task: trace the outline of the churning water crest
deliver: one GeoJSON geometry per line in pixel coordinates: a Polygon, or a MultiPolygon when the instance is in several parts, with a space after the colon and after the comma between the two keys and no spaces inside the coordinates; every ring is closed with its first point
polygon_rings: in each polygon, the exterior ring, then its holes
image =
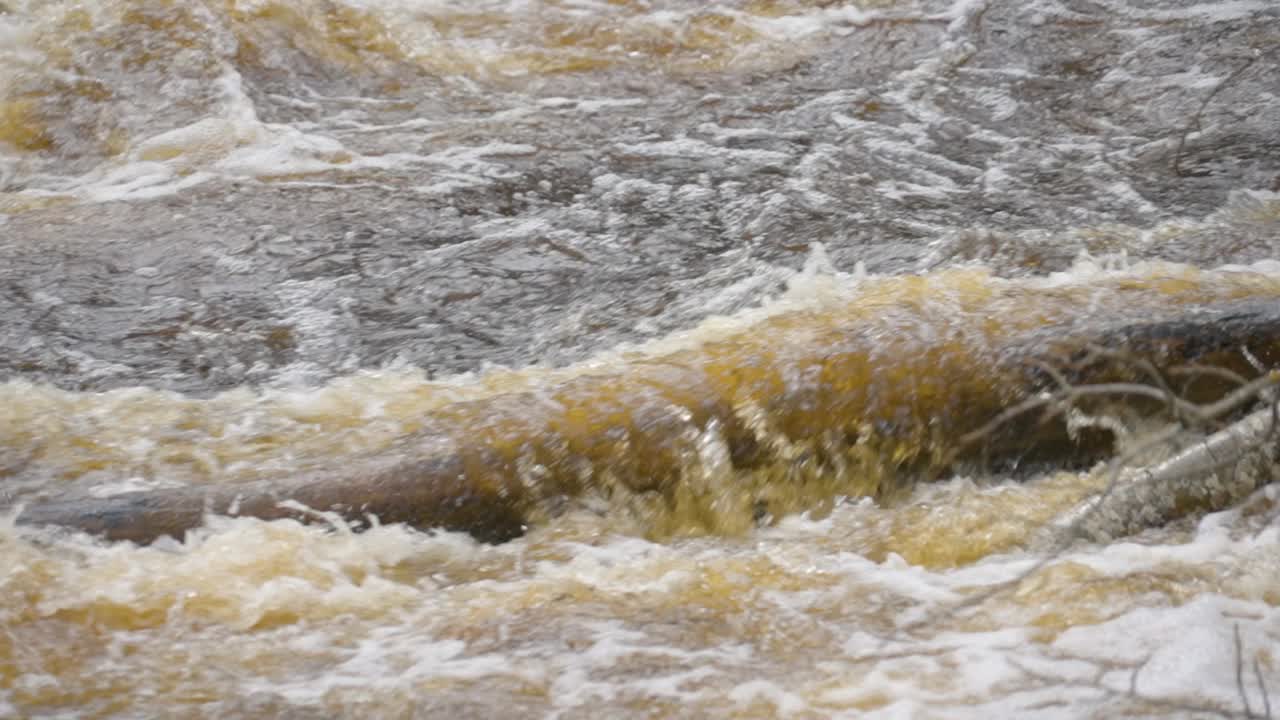
{"type": "Polygon", "coordinates": [[[0,716],[173,717],[919,717],[1246,716],[1280,687],[1277,491],[1263,489],[1241,506],[1107,544],[1079,544],[1052,558],[1026,547],[1038,529],[1105,482],[1100,471],[1050,470],[1028,479],[961,477],[918,487],[892,504],[857,497],[883,490],[871,469],[917,457],[958,433],[967,389],[999,385],[991,358],[1023,338],[1182,315],[1201,305],[1280,300],[1280,8],[1264,0],[1201,1],[515,2],[376,0],[0,1],[0,499],[0,716]],[[106,497],[134,490],[327,476],[453,450],[476,439],[538,459],[569,437],[593,437],[590,494],[564,501],[547,469],[529,461],[517,473],[541,502],[527,536],[499,546],[398,526],[215,518],[185,538],[142,547],[14,526],[14,506],[62,496],[106,497]],[[724,428],[698,419],[704,398],[717,398],[774,456],[793,459],[838,428],[934,427],[875,447],[872,460],[803,477],[736,467],[724,428]],[[677,467],[678,493],[654,500],[635,477],[677,467]],[[673,448],[635,447],[624,428],[672,427],[673,448]]]}

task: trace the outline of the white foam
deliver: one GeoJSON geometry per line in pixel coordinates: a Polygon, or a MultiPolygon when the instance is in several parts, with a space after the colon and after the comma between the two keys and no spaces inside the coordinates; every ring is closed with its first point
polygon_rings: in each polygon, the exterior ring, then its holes
{"type": "Polygon", "coordinates": [[[811,708],[804,699],[776,684],[765,680],[754,680],[739,684],[729,691],[728,698],[740,706],[748,707],[757,702],[763,701],[771,705],[774,713],[780,717],[789,717],[811,708]]]}
{"type": "Polygon", "coordinates": [[[582,98],[553,97],[540,99],[536,102],[538,106],[555,110],[570,110],[589,114],[608,110],[629,108],[647,104],[649,100],[642,98],[582,98]]]}
{"type": "MultiPolygon", "coordinates": [[[[1280,615],[1273,610],[1207,593],[1180,607],[1139,607],[1103,624],[1068,629],[1053,644],[1054,648],[1097,664],[1118,663],[1130,666],[1129,672],[1104,675],[1104,681],[1116,693],[1136,691],[1137,695],[1195,706],[1239,707],[1240,697],[1236,686],[1234,628],[1239,626],[1246,663],[1258,649],[1275,648],[1280,641],[1280,615]]],[[[1261,707],[1260,698],[1255,695],[1254,702],[1261,707]]]]}
{"type": "Polygon", "coordinates": [[[1220,0],[1166,10],[1162,9],[1146,9],[1124,8],[1124,13],[1145,19],[1166,22],[1182,20],[1195,20],[1211,22],[1223,22],[1248,18],[1275,8],[1274,3],[1269,0],[1220,0]]]}
{"type": "Polygon", "coordinates": [[[622,152],[643,157],[723,157],[763,165],[774,165],[790,162],[791,154],[777,151],[740,148],[728,148],[689,138],[641,143],[618,143],[614,146],[622,152]]]}
{"type": "Polygon", "coordinates": [[[610,620],[598,620],[581,623],[591,639],[590,645],[583,650],[550,658],[548,664],[555,673],[550,692],[554,706],[561,708],[582,708],[596,702],[612,700],[622,695],[656,698],[668,698],[687,703],[706,695],[705,691],[685,688],[687,684],[695,683],[717,673],[714,662],[741,662],[749,657],[749,651],[743,646],[716,647],[692,652],[662,644],[651,644],[644,632],[630,629],[622,622],[610,620]],[[673,671],[641,677],[626,677],[624,681],[594,679],[596,674],[614,667],[624,660],[637,656],[647,656],[660,660],[673,671]],[[687,669],[673,668],[689,664],[695,665],[687,669]]]}
{"type": "Polygon", "coordinates": [[[428,185],[415,186],[415,191],[427,194],[448,194],[458,190],[489,185],[494,179],[514,178],[519,174],[502,163],[487,160],[491,157],[532,155],[537,149],[533,145],[499,142],[493,142],[478,146],[454,146],[421,158],[421,162],[443,168],[439,175],[443,179],[428,185]]]}
{"type": "Polygon", "coordinates": [[[123,156],[111,159],[82,176],[54,177],[26,188],[18,195],[41,196],[68,196],[90,203],[146,199],[171,195],[216,179],[244,180],[296,175],[310,175],[333,171],[352,173],[370,169],[384,169],[429,161],[464,165],[444,152],[430,158],[412,154],[392,153],[368,157],[351,151],[331,135],[303,131],[302,125],[261,122],[236,70],[227,67],[216,84],[221,92],[220,108],[214,114],[184,126],[171,128],[135,142],[123,156]]]}
{"type": "Polygon", "coordinates": [[[244,684],[247,691],[265,691],[279,695],[298,705],[319,705],[333,690],[358,689],[365,691],[411,690],[424,681],[463,680],[489,677],[510,673],[512,665],[509,659],[493,654],[466,656],[466,643],[455,640],[428,640],[402,628],[379,629],[369,636],[358,641],[354,651],[349,651],[341,662],[314,675],[282,682],[250,681],[244,684]]]}
{"type": "Polygon", "coordinates": [[[171,479],[149,479],[135,476],[112,482],[98,484],[89,489],[88,494],[93,497],[104,498],[126,493],[167,488],[181,487],[182,484],[171,479]]]}
{"type": "Polygon", "coordinates": [[[762,16],[745,16],[745,20],[750,27],[775,39],[798,40],[824,32],[829,32],[841,25],[863,26],[879,19],[903,16],[864,10],[853,3],[849,4],[820,7],[816,11],[800,14],[787,14],[774,17],[762,16]]]}

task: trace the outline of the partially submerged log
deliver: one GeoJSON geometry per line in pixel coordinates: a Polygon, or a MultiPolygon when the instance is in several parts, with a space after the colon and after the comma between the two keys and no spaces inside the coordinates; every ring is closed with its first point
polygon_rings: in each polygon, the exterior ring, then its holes
{"type": "Polygon", "coordinates": [[[1280,417],[1275,405],[1267,405],[1152,467],[1120,468],[1106,489],[1065,514],[1050,526],[1041,544],[1057,544],[1079,538],[1102,542],[1164,524],[1196,510],[1219,510],[1239,502],[1258,489],[1276,479],[1280,457],[1280,417]]]}
{"type": "Polygon", "coordinates": [[[231,515],[270,519],[291,518],[306,522],[324,520],[327,513],[357,524],[373,516],[383,523],[405,523],[424,528],[436,527],[467,531],[481,541],[504,542],[524,533],[524,519],[512,503],[474,482],[458,455],[399,464],[390,469],[320,481],[263,482],[218,486],[199,486],[121,494],[104,498],[54,501],[26,507],[18,518],[19,524],[60,526],[82,531],[110,540],[148,543],[162,536],[181,538],[189,530],[203,525],[206,515],[231,515]]]}
{"type": "MultiPolygon", "coordinates": [[[[144,543],[165,535],[180,537],[211,513],[309,521],[330,512],[358,524],[369,520],[466,531],[487,542],[513,538],[583,494],[604,497],[610,506],[641,515],[652,535],[742,531],[766,517],[807,509],[838,495],[888,496],[917,479],[939,476],[960,464],[1085,463],[1110,451],[1107,433],[1069,434],[1060,419],[1040,422],[1033,416],[999,427],[977,444],[962,438],[1012,406],[1052,389],[1065,376],[1074,384],[1138,381],[1146,371],[1133,362],[1091,352],[1099,344],[1160,368],[1197,363],[1249,374],[1242,346],[1271,366],[1280,365],[1280,301],[1232,287],[1178,285],[1173,291],[1118,285],[1106,289],[1106,310],[1115,321],[1081,320],[1079,290],[1017,288],[1013,298],[989,288],[944,294],[916,279],[885,281],[877,302],[775,315],[743,330],[665,354],[636,355],[602,370],[588,367],[547,387],[445,406],[423,422],[433,443],[447,440],[448,451],[366,471],[336,472],[330,477],[127,493],[102,499],[76,498],[30,505],[18,517],[19,524],[69,527],[106,538],[144,543]]],[[[1180,389],[1200,401],[1227,393],[1232,384],[1207,374],[1180,389]]],[[[1134,413],[1150,415],[1162,407],[1149,397],[1125,404],[1134,413]]]]}

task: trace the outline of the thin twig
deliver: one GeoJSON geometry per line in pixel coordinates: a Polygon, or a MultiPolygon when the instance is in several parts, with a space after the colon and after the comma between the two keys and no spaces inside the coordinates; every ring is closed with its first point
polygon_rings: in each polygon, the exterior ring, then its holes
{"type": "MultiPolygon", "coordinates": [[[[1194,364],[1188,364],[1168,369],[1168,374],[1172,376],[1189,376],[1193,378],[1200,376],[1212,376],[1229,382],[1238,386],[1242,386],[1248,382],[1246,378],[1228,369],[1219,367],[1194,364]]],[[[1260,371],[1265,372],[1265,369],[1260,371]]]]}
{"type": "Polygon", "coordinates": [[[1131,353],[1104,347],[1096,344],[1088,344],[1087,349],[1093,355],[1124,362],[1135,365],[1144,372],[1165,395],[1166,403],[1171,407],[1175,406],[1178,397],[1169,386],[1163,373],[1159,371],[1151,361],[1145,357],[1135,356],[1131,353]]]}
{"type": "Polygon", "coordinates": [[[1249,350],[1247,346],[1241,346],[1241,351],[1242,355],[1246,360],[1255,370],[1261,374],[1266,372],[1268,370],[1255,355],[1249,350]]]}
{"type": "MultiPolygon", "coordinates": [[[[1002,412],[979,428],[964,435],[957,442],[952,456],[975,442],[988,437],[995,431],[1009,422],[1033,410],[1049,407],[1052,411],[1044,420],[1062,414],[1072,402],[1082,397],[1099,396],[1134,395],[1147,397],[1163,402],[1170,400],[1164,393],[1152,387],[1135,383],[1109,383],[1076,387],[1069,384],[1059,373],[1055,379],[1064,384],[1064,389],[1057,393],[1030,398],[1002,412]]],[[[1204,420],[1204,413],[1197,405],[1175,397],[1170,408],[1193,414],[1204,420]]]]}
{"type": "Polygon", "coordinates": [[[1267,720],[1272,720],[1272,712],[1269,698],[1269,694],[1261,668],[1256,654],[1253,660],[1252,665],[1257,683],[1262,697],[1264,715],[1262,716],[1267,720]]]}
{"type": "MultiPolygon", "coordinates": [[[[1160,443],[1170,441],[1184,430],[1179,425],[1173,424],[1149,436],[1133,448],[1110,461],[1108,465],[1109,479],[1107,485],[1094,502],[1089,505],[1060,532],[1054,533],[1055,545],[1033,565],[1009,580],[994,585],[985,591],[968,597],[960,603],[947,609],[952,613],[958,613],[980,605],[1006,591],[1015,588],[1057,559],[1057,555],[1079,534],[1081,528],[1098,510],[1117,487],[1120,471],[1126,462],[1142,452],[1160,443]]],[[[932,616],[926,616],[901,628],[901,632],[908,632],[933,620],[932,616]]]]}
{"type": "Polygon", "coordinates": [[[1250,704],[1244,683],[1244,664],[1242,642],[1238,622],[1233,624],[1234,655],[1235,665],[1235,679],[1238,693],[1243,704],[1246,717],[1251,718],[1255,717],[1250,704]]]}
{"type": "Polygon", "coordinates": [[[956,450],[962,450],[977,441],[990,436],[993,432],[1009,422],[1033,410],[1048,407],[1055,410],[1049,417],[1062,413],[1065,408],[1053,408],[1062,401],[1058,395],[1045,394],[1028,399],[1000,413],[994,418],[973,431],[962,436],[958,441],[956,450]]]}
{"type": "MultiPolygon", "coordinates": [[[[1052,562],[1069,543],[1081,536],[1084,528],[1105,506],[1121,485],[1122,469],[1131,461],[1157,446],[1174,441],[1189,432],[1182,423],[1172,423],[1144,437],[1107,463],[1107,484],[1095,497],[1054,523],[1051,537],[1053,544],[1035,564],[1013,578],[967,598],[958,605],[949,608],[949,612],[960,612],[984,603],[1002,592],[1018,586],[1052,562]]],[[[1157,388],[1133,383],[1112,383],[1075,387],[1055,368],[1043,363],[1040,368],[1060,386],[1060,392],[1031,398],[1007,410],[977,430],[961,438],[960,448],[988,435],[1004,424],[1021,415],[1039,408],[1049,408],[1054,416],[1071,408],[1073,400],[1094,395],[1130,394],[1154,398],[1168,404],[1169,398],[1157,388]]],[[[1202,423],[1210,423],[1256,399],[1280,382],[1280,371],[1272,371],[1244,384],[1214,403],[1199,405],[1177,398],[1170,409],[1179,408],[1178,418],[1194,417],[1202,423]]],[[[1206,441],[1201,452],[1213,459],[1207,466],[1202,463],[1189,470],[1185,468],[1190,455],[1186,452],[1160,465],[1158,471],[1148,470],[1140,474],[1138,480],[1149,482],[1164,475],[1175,477],[1191,472],[1209,472],[1238,461],[1247,452],[1257,446],[1257,442],[1225,432],[1219,434],[1237,442],[1224,444],[1228,452],[1221,458],[1214,456],[1214,438],[1206,441]]],[[[933,617],[926,617],[900,629],[905,632],[930,621],[933,617]]],[[[1273,417],[1280,412],[1280,402],[1272,402],[1270,410],[1273,417]]],[[[1251,431],[1256,431],[1256,413],[1247,419],[1251,431]]],[[[1275,432],[1276,424],[1274,419],[1268,432],[1275,432]]]]}
{"type": "Polygon", "coordinates": [[[1280,370],[1271,370],[1264,375],[1242,386],[1217,402],[1201,407],[1202,412],[1211,419],[1219,417],[1263,396],[1270,389],[1280,384],[1280,370]]]}

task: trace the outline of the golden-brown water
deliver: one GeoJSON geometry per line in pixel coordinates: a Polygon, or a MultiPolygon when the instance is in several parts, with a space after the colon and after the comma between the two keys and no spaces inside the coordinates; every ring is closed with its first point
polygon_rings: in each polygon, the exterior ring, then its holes
{"type": "Polygon", "coordinates": [[[425,536],[390,526],[355,535],[279,522],[219,520],[181,546],[97,548],[84,540],[35,545],[7,534],[4,678],[12,714],[70,711],[86,716],[377,715],[433,716],[449,712],[475,717],[550,714],[590,717],[604,708],[623,716],[855,716],[863,712],[952,715],[971,712],[1136,715],[1236,710],[1231,630],[1239,625],[1246,654],[1273,678],[1277,596],[1274,493],[1264,493],[1239,511],[1209,518],[1197,528],[1155,532],[1134,543],[1079,548],[974,608],[959,610],[964,600],[1015,578],[1036,559],[1009,547],[1087,488],[1083,478],[1055,476],[1026,486],[979,487],[963,479],[922,490],[910,505],[887,511],[867,503],[846,504],[822,522],[793,518],[747,537],[651,543],[595,516],[575,514],[505,546],[480,546],[458,536],[425,536]]]}
{"type": "Polygon", "coordinates": [[[1262,717],[1280,681],[1280,493],[1268,486],[1237,506],[1110,542],[1043,547],[1042,529],[1106,484],[1106,469],[1000,465],[998,472],[931,479],[959,438],[1020,391],[1006,353],[1136,325],[1280,303],[1280,155],[1275,146],[1280,18],[1272,2],[877,1],[850,2],[415,2],[408,0],[0,0],[0,674],[0,717],[554,717],[1262,717]],[[103,498],[130,491],[338,477],[474,447],[533,499],[526,535],[502,545],[397,525],[212,517],[184,538],[140,546],[14,523],[20,507],[62,497],[103,498]],[[768,461],[732,457],[742,437],[768,461]]]}

